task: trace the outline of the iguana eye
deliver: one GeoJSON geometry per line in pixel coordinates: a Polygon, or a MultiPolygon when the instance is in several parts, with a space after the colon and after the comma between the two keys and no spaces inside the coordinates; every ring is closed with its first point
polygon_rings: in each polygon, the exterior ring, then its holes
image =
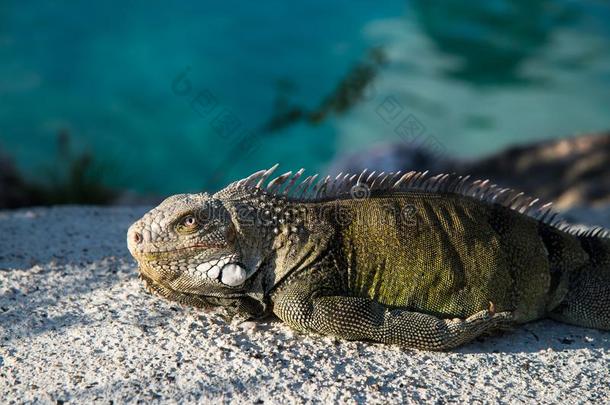
{"type": "Polygon", "coordinates": [[[182,222],[182,225],[188,228],[192,228],[196,226],[197,225],[197,221],[195,217],[191,215],[189,215],[184,218],[182,222]]]}
{"type": "Polygon", "coordinates": [[[197,232],[205,226],[207,226],[207,222],[206,218],[201,216],[199,211],[193,210],[188,213],[186,213],[179,218],[174,222],[174,227],[175,231],[181,234],[192,234],[197,232]]]}

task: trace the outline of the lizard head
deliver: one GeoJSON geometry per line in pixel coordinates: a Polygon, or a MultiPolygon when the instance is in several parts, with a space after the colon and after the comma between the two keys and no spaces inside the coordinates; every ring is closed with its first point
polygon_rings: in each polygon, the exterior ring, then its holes
{"type": "Polygon", "coordinates": [[[129,251],[138,262],[140,274],[150,291],[181,303],[203,307],[211,305],[219,305],[214,298],[225,298],[237,293],[246,281],[248,272],[239,244],[236,225],[232,220],[230,213],[220,200],[205,193],[198,194],[180,194],[169,197],[158,206],[147,213],[129,228],[127,238],[129,251]]]}

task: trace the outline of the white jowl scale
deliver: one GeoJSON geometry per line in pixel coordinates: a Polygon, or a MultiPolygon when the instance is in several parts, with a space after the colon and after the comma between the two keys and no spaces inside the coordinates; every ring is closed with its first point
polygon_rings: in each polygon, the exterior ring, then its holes
{"type": "Polygon", "coordinates": [[[212,279],[217,279],[220,273],[220,267],[216,266],[214,266],[207,272],[207,276],[212,279]]]}
{"type": "Polygon", "coordinates": [[[236,286],[240,285],[244,283],[246,279],[246,272],[244,268],[234,263],[230,263],[223,267],[222,270],[221,280],[223,284],[230,286],[236,286]]]}
{"type": "Polygon", "coordinates": [[[231,259],[228,257],[224,257],[217,261],[210,261],[199,264],[196,268],[199,271],[207,275],[208,278],[213,279],[217,279],[220,274],[221,268],[227,264],[231,259]]]}
{"type": "Polygon", "coordinates": [[[237,286],[243,284],[247,277],[246,269],[236,263],[229,263],[230,259],[229,257],[224,257],[216,262],[210,261],[199,264],[196,268],[199,271],[207,275],[207,277],[214,280],[219,278],[222,283],[229,286],[237,286]]]}

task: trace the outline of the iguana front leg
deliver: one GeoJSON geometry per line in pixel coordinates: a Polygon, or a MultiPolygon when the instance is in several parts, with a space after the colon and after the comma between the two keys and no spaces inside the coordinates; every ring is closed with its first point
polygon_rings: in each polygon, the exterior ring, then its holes
{"type": "Polygon", "coordinates": [[[366,340],[389,344],[396,344],[401,346],[429,350],[444,350],[453,348],[469,341],[487,331],[510,324],[512,316],[510,312],[493,313],[491,309],[481,311],[465,319],[442,319],[431,315],[399,309],[391,309],[368,298],[341,296],[318,296],[307,293],[306,286],[295,283],[278,295],[274,303],[274,311],[277,316],[295,329],[331,335],[350,340],[366,340]]]}

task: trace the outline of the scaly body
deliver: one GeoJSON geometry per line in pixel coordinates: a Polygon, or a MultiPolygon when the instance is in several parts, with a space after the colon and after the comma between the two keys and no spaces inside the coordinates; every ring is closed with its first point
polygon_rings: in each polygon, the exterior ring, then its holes
{"type": "Polygon", "coordinates": [[[600,228],[578,233],[555,218],[549,207],[510,190],[456,176],[419,173],[362,174],[326,178],[314,184],[315,176],[298,183],[302,171],[283,175],[266,183],[274,168],[256,173],[214,194],[177,195],[168,199],[129,228],[128,247],[139,263],[142,276],[150,290],[172,300],[195,306],[219,305],[257,317],[271,312],[298,330],[434,350],[449,349],[491,330],[547,317],[579,325],[610,330],[610,240],[600,228]]]}

